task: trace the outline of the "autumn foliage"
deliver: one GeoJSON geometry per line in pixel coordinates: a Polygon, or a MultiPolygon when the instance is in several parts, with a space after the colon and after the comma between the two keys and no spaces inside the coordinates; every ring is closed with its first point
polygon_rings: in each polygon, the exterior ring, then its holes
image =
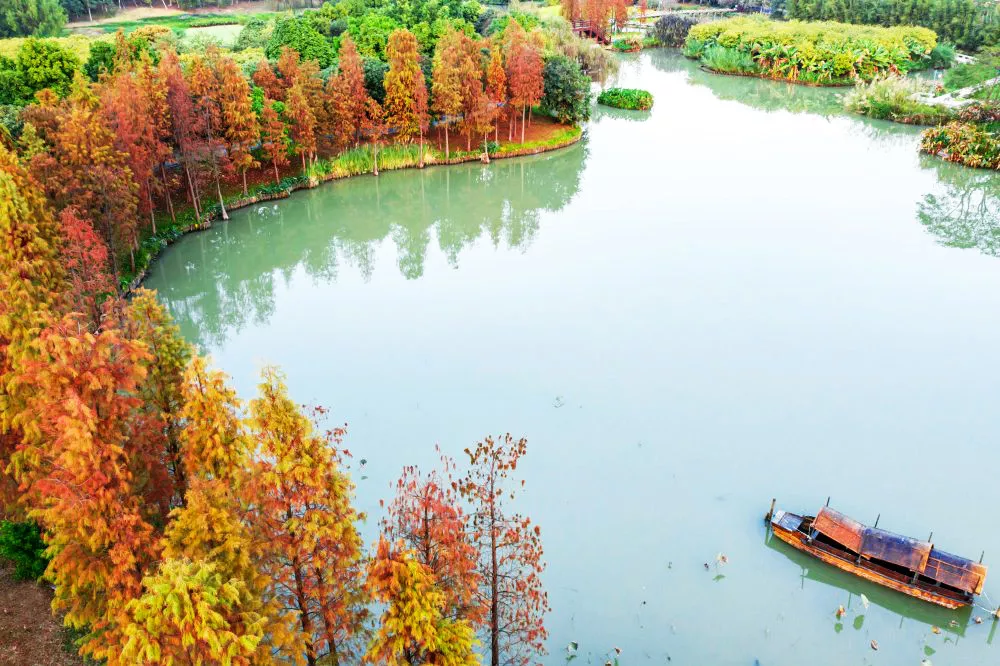
{"type": "Polygon", "coordinates": [[[38,523],[50,562],[44,576],[54,589],[53,609],[81,634],[79,653],[109,664],[430,664],[464,666],[479,663],[479,644],[496,664],[522,664],[543,649],[547,601],[540,582],[542,549],[538,527],[506,506],[525,441],[487,439],[472,450],[463,469],[444,456],[439,470],[404,469],[380,523],[378,542],[367,548],[361,538],[343,426],[326,427],[327,411],[294,403],[280,370],[265,367],[256,395],[242,401],[224,376],[187,342],[154,293],[131,285],[137,258],[162,240],[162,221],[227,213],[224,188],[237,184],[246,196],[256,171],[279,184],[290,166],[309,176],[319,155],[370,144],[376,174],[381,145],[388,141],[419,142],[422,156],[428,133],[441,132],[450,158],[452,131],[464,137],[466,151],[498,134],[501,121],[524,130],[541,95],[542,44],[513,21],[505,34],[488,42],[447,26],[434,48],[430,86],[420,61],[430,49],[410,31],[398,29],[388,37],[384,105],[368,93],[363,60],[349,34],[342,35],[336,70],[321,75],[317,63],[286,47],[275,62],[261,61],[250,78],[231,56],[213,47],[180,56],[166,43],[148,52],[119,37],[113,64],[92,83],[79,74],[66,90],[42,90],[20,116],[25,125],[15,145],[0,139],[0,475],[0,516],[38,523]]]}

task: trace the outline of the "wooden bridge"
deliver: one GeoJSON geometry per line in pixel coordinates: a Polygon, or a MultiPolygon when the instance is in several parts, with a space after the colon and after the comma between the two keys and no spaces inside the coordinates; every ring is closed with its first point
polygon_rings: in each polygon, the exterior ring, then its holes
{"type": "Polygon", "coordinates": [[[605,44],[610,44],[611,41],[608,35],[609,31],[605,29],[603,36],[596,28],[593,21],[581,19],[572,20],[572,29],[574,33],[582,36],[595,38],[605,44]]]}

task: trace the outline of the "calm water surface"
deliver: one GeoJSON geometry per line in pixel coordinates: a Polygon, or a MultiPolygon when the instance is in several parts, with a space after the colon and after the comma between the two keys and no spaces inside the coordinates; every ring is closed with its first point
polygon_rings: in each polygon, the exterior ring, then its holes
{"type": "MultiPolygon", "coordinates": [[[[761,518],[772,496],[789,509],[813,512],[826,500],[857,518],[921,538],[933,530],[937,546],[1000,565],[1000,525],[996,513],[1000,380],[1000,180],[997,175],[954,167],[917,154],[919,130],[844,116],[837,92],[705,74],[672,52],[646,52],[625,62],[618,83],[651,89],[657,102],[651,114],[597,113],[583,144],[536,158],[395,173],[326,185],[280,203],[237,212],[229,223],[186,238],[167,251],[146,284],[157,289],[184,329],[250,397],[262,363],[280,364],[297,400],[328,405],[349,427],[349,448],[369,464],[353,471],[370,538],[390,482],[405,464],[433,464],[435,443],[452,456],[488,433],[508,431],[528,437],[527,490],[518,506],[543,525],[552,613],[548,664],[564,663],[568,641],[580,643],[579,663],[602,663],[616,645],[623,664],[842,665],[990,664],[1000,662],[997,628],[984,611],[948,613],[842,575],[767,540],[761,518]],[[834,615],[841,603],[850,610],[841,622],[834,615]]],[[[1000,603],[999,567],[986,591],[1000,603]]]]}

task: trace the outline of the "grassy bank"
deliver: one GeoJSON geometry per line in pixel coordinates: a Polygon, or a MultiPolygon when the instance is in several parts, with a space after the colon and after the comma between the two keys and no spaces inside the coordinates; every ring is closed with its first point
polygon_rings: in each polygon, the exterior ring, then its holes
{"type": "Polygon", "coordinates": [[[924,103],[914,99],[914,95],[930,94],[933,88],[933,84],[899,76],[877,78],[867,84],[859,84],[845,96],[845,107],[848,111],[869,117],[907,124],[924,125],[936,125],[955,119],[956,111],[944,106],[924,103]]]}

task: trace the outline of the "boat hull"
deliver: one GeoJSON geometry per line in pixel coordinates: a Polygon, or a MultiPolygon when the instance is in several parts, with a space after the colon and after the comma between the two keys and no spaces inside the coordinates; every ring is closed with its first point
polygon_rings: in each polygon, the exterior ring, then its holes
{"type": "Polygon", "coordinates": [[[795,548],[837,568],[879,585],[889,588],[910,596],[950,609],[956,609],[968,606],[971,600],[963,600],[941,594],[883,574],[845,557],[818,547],[808,541],[808,536],[797,530],[793,531],[772,523],[773,535],[795,548]]]}

